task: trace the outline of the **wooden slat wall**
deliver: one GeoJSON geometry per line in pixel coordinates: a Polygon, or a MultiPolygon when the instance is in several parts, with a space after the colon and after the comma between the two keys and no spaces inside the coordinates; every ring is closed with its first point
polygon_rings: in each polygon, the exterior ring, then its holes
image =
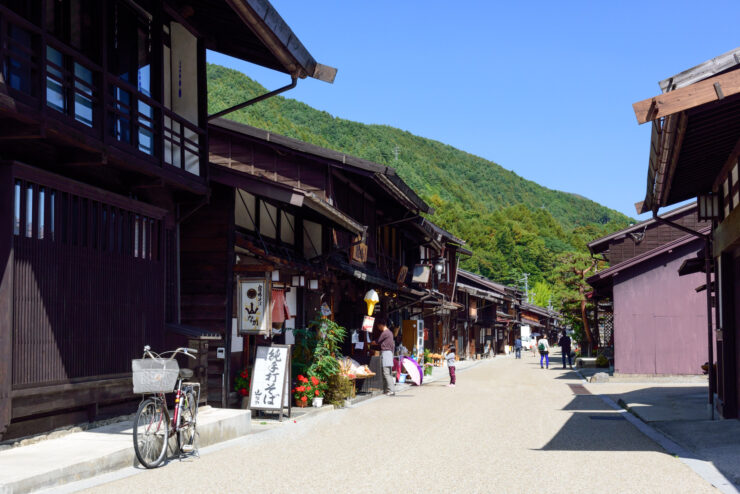
{"type": "MultiPolygon", "coordinates": [[[[197,211],[180,225],[181,275],[181,323],[223,334],[231,317],[227,297],[233,296],[233,290],[228,286],[229,272],[234,262],[228,258],[233,250],[229,245],[230,233],[233,226],[234,188],[213,184],[211,202],[197,211]]],[[[225,345],[224,340],[209,342],[209,366],[208,401],[222,404],[223,390],[221,375],[224,371],[224,361],[216,358],[216,347],[225,345]]]]}
{"type": "Polygon", "coordinates": [[[0,440],[4,435],[11,418],[11,401],[10,397],[12,384],[12,291],[13,253],[12,249],[13,241],[13,190],[12,169],[9,165],[0,164],[0,440]]]}
{"type": "Polygon", "coordinates": [[[80,188],[68,187],[65,179],[58,177],[55,183],[37,183],[21,179],[15,179],[15,192],[20,191],[20,233],[14,236],[13,353],[13,389],[68,382],[72,380],[130,373],[130,360],[139,356],[145,343],[158,348],[163,337],[164,317],[164,261],[161,249],[161,219],[143,215],[142,211],[152,211],[144,204],[141,211],[120,208],[89,198],[80,188]],[[40,206],[39,193],[44,190],[44,206],[40,206]],[[31,195],[32,209],[26,208],[31,195]]]}
{"type": "MultiPolygon", "coordinates": [[[[676,239],[686,236],[686,233],[669,225],[657,223],[652,223],[645,231],[644,238],[638,243],[633,237],[629,235],[625,238],[619,240],[613,241],[609,247],[608,258],[612,266],[658,247],[676,239]]],[[[692,229],[697,230],[708,225],[708,223],[698,221],[697,217],[696,210],[691,210],[676,218],[671,218],[672,221],[692,229]]]]}

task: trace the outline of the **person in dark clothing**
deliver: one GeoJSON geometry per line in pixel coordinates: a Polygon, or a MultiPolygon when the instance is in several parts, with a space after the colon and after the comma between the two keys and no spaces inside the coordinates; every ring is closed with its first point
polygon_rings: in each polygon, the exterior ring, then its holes
{"type": "Polygon", "coordinates": [[[569,367],[572,369],[571,344],[571,338],[564,332],[558,342],[561,349],[562,355],[563,369],[567,368],[566,367],[566,356],[567,358],[569,367]]]}

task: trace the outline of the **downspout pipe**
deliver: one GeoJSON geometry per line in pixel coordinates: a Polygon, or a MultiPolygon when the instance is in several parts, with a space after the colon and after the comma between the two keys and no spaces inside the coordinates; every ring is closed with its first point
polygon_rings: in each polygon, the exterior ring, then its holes
{"type": "Polygon", "coordinates": [[[704,267],[705,273],[706,290],[708,357],[708,401],[710,405],[711,413],[711,419],[715,420],[715,407],[713,389],[715,385],[715,380],[713,360],[714,360],[713,343],[712,305],[711,272],[711,235],[705,235],[689,228],[658,216],[656,207],[652,212],[653,219],[659,223],[665,224],[672,227],[701,239],[704,241],[704,259],[705,263],[704,267]]]}
{"type": "Polygon", "coordinates": [[[221,117],[225,115],[270,98],[294,88],[297,86],[297,78],[293,76],[291,78],[291,83],[272,91],[256,97],[231,107],[218,112],[207,117],[208,121],[221,117]]]}

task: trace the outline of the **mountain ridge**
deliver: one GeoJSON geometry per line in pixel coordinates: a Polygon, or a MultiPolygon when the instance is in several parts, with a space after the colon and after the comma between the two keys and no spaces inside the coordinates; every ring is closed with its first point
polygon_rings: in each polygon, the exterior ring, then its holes
{"type": "MultiPolygon", "coordinates": [[[[450,145],[383,124],[365,124],[341,118],[293,99],[277,96],[228,115],[229,119],[395,168],[402,179],[436,210],[433,221],[468,242],[476,255],[462,263],[465,267],[500,282],[515,282],[520,273],[529,272],[535,280],[554,282],[548,276],[560,253],[584,250],[586,242],[624,227],[635,220],[575,193],[550,189],[507,169],[496,163],[450,145]]],[[[265,88],[241,72],[217,65],[208,64],[209,113],[214,113],[266,92],[265,88]]]]}

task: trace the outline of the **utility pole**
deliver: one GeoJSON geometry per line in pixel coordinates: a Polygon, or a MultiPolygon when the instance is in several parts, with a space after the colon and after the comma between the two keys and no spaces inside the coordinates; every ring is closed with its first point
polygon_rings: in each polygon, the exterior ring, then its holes
{"type": "Polygon", "coordinates": [[[530,303],[529,299],[529,295],[528,280],[529,274],[527,273],[523,273],[523,278],[519,280],[523,281],[525,285],[525,296],[527,303],[530,303]]]}

